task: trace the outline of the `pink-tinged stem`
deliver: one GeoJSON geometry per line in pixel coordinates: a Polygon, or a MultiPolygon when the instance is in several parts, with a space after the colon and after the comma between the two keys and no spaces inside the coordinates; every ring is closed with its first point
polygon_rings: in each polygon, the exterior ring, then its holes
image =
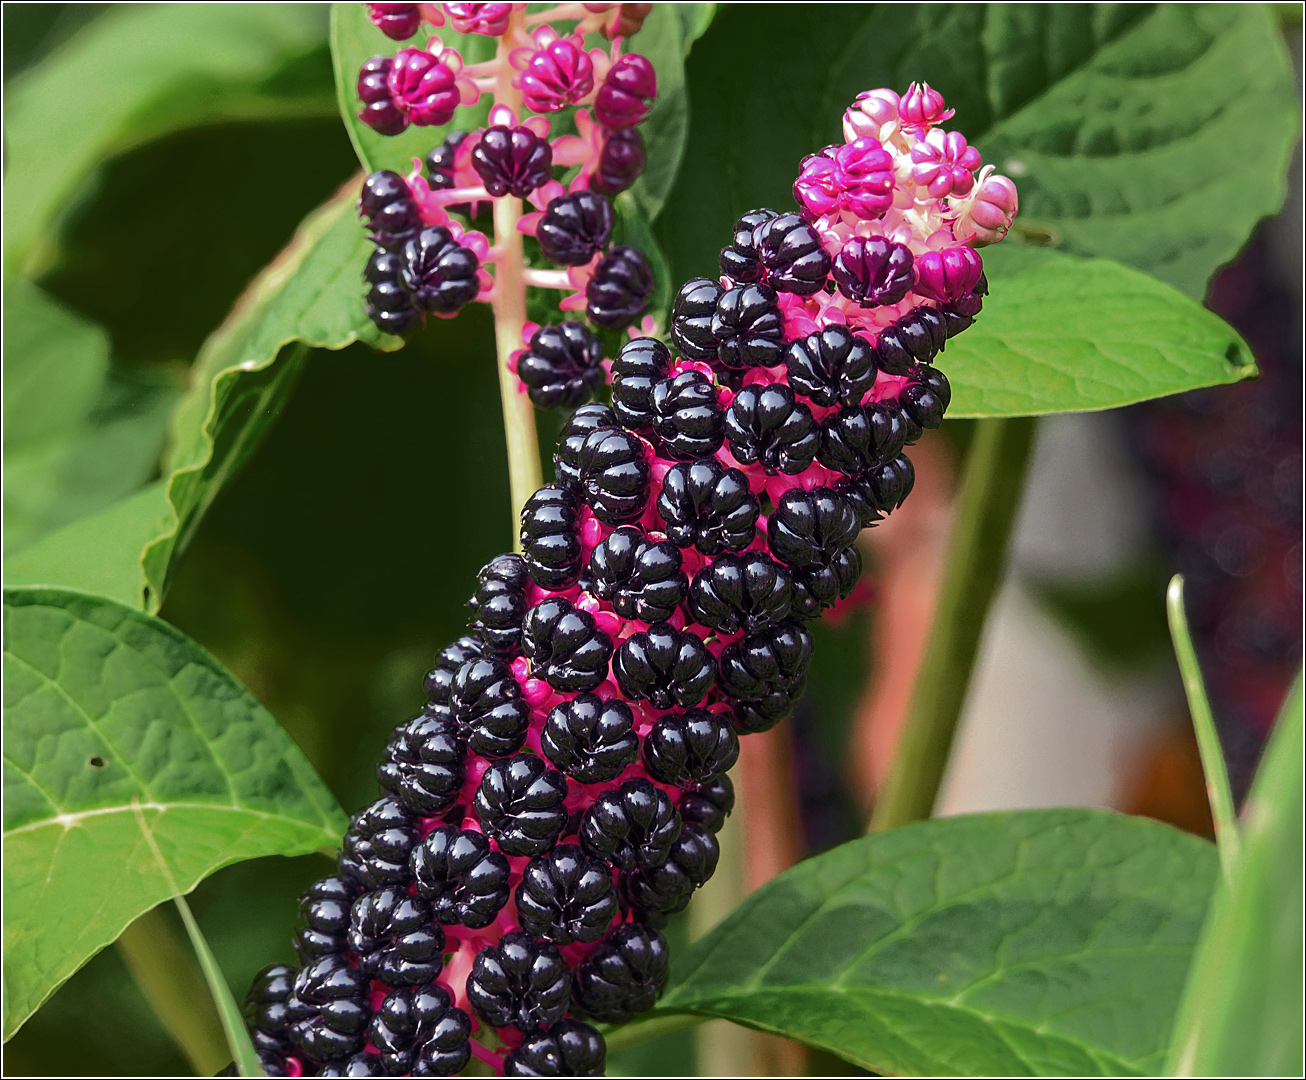
{"type": "Polygon", "coordinates": [[[471,1055],[478,1060],[492,1067],[497,1075],[501,1073],[503,1065],[503,1056],[498,1053],[487,1048],[474,1038],[470,1040],[471,1055]]]}
{"type": "Polygon", "coordinates": [[[568,272],[564,270],[554,270],[528,267],[524,269],[524,280],[526,284],[536,287],[570,290],[574,287],[568,277],[568,272]]]}

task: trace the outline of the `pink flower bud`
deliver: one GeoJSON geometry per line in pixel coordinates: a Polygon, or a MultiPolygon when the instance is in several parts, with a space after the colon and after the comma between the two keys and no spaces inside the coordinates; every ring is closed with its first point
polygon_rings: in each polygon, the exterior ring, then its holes
{"type": "Polygon", "coordinates": [[[631,53],[622,56],[610,69],[594,102],[594,116],[602,126],[614,130],[632,127],[642,122],[647,115],[649,104],[657,95],[656,75],[653,65],[642,55],[631,53]]]}
{"type": "Polygon", "coordinates": [[[414,3],[368,3],[369,20],[389,38],[401,41],[412,37],[420,26],[421,16],[419,5],[414,3]]]}
{"type": "Polygon", "coordinates": [[[960,197],[969,193],[973,185],[973,172],[981,165],[981,157],[959,132],[945,132],[936,128],[913,147],[911,153],[913,164],[911,173],[914,183],[927,187],[931,196],[939,200],[950,195],[960,197]]]}
{"type": "Polygon", "coordinates": [[[531,55],[524,72],[513,81],[522,90],[525,106],[538,113],[554,112],[576,103],[592,91],[594,84],[594,71],[591,59],[585,52],[578,37],[573,35],[542,42],[531,55]]]}
{"type": "Polygon", "coordinates": [[[446,64],[422,49],[402,49],[395,57],[387,82],[391,96],[396,106],[412,124],[423,126],[441,125],[449,122],[460,102],[460,91],[456,85],[454,72],[446,64]]]}
{"type": "Polygon", "coordinates": [[[462,34],[478,34],[494,37],[502,36],[507,30],[509,21],[514,5],[510,3],[446,3],[441,6],[449,17],[453,29],[462,34]]]}
{"type": "Polygon", "coordinates": [[[1018,195],[1014,183],[1005,176],[991,175],[981,184],[965,218],[958,222],[958,237],[972,243],[989,244],[998,242],[1004,238],[1018,211],[1018,195]]]}
{"type": "Polygon", "coordinates": [[[794,196],[812,216],[822,216],[837,210],[846,211],[863,220],[873,220],[881,216],[891,207],[893,198],[893,158],[874,138],[862,137],[842,147],[830,147],[806,159],[794,187],[794,196]]]}
{"type": "Polygon", "coordinates": [[[860,93],[853,105],[845,112],[843,128],[846,140],[850,143],[860,137],[869,137],[879,139],[884,125],[898,119],[899,96],[890,89],[881,89],[860,93]]]}
{"type": "Polygon", "coordinates": [[[914,292],[926,298],[940,302],[947,302],[970,293],[978,282],[983,272],[982,261],[978,253],[971,248],[963,246],[953,246],[940,251],[931,251],[915,257],[916,283],[913,287],[914,292]]]}
{"type": "Polygon", "coordinates": [[[917,84],[913,82],[901,100],[899,108],[899,115],[904,122],[911,125],[927,128],[951,118],[956,110],[946,109],[943,97],[926,83],[917,84]]]}

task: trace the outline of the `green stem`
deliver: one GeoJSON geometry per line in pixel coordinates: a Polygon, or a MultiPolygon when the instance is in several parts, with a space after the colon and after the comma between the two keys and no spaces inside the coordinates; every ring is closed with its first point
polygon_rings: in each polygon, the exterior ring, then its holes
{"type": "Polygon", "coordinates": [[[910,709],[888,777],[871,816],[870,831],[877,832],[930,817],[941,785],[991,602],[1003,577],[1008,541],[1021,499],[1037,418],[1023,417],[981,420],[978,424],[958,495],[941,588],[927,645],[916,677],[910,709]]]}
{"type": "Polygon", "coordinates": [[[1222,869],[1227,880],[1231,880],[1239,849],[1239,830],[1224,755],[1186,619],[1183,597],[1183,577],[1176,574],[1170,581],[1166,596],[1168,623],[1200,753],[1222,869]]]}
{"type": "Polygon", "coordinates": [[[686,1013],[662,1015],[639,1021],[635,1021],[613,1028],[604,1030],[605,1041],[609,1052],[614,1052],[653,1038],[702,1024],[712,1017],[686,1013]]]}

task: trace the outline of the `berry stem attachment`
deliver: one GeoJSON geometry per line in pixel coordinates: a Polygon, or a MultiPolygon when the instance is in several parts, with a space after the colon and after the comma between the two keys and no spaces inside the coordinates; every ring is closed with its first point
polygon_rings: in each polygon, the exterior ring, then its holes
{"type": "Polygon", "coordinates": [[[878,832],[931,817],[947,764],[991,602],[1003,577],[1009,539],[1023,492],[1037,418],[1023,417],[980,420],[963,474],[945,564],[944,575],[926,649],[915,680],[910,710],[884,787],[871,816],[869,832],[878,832]]]}
{"type": "MultiPolygon", "coordinates": [[[[509,195],[494,200],[495,247],[500,253],[495,270],[495,286],[492,304],[494,318],[500,392],[508,457],[512,510],[511,528],[515,539],[522,508],[529,497],[543,483],[533,405],[509,365],[513,353],[521,347],[526,312],[523,241],[517,226],[522,213],[522,203],[519,198],[509,195]]],[[[519,116],[522,108],[521,91],[512,85],[513,70],[508,59],[514,38],[523,25],[523,12],[513,11],[507,31],[499,41],[496,59],[500,61],[494,91],[497,104],[506,106],[519,116]]]]}

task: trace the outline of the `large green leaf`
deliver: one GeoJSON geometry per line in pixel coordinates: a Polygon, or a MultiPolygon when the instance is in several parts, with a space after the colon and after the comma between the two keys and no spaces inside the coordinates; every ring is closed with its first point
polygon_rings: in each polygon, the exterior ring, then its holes
{"type": "Polygon", "coordinates": [[[951,341],[936,363],[947,374],[953,389],[950,417],[1016,416],[1112,408],[1200,387],[1235,382],[1257,374],[1249,347],[1230,325],[1177,290],[1137,270],[1109,260],[1083,259],[1038,249],[997,247],[985,253],[993,279],[991,294],[972,327],[951,341]]]}
{"type": "Polygon", "coordinates": [[[884,85],[900,91],[921,78],[941,90],[958,113],[948,125],[978,144],[986,159],[1015,176],[1021,193],[1022,221],[1050,231],[1063,251],[1126,261],[1200,299],[1212,270],[1235,254],[1258,219],[1276,210],[1284,197],[1287,159],[1297,132],[1295,83],[1279,31],[1260,5],[927,5],[727,5],[695,48],[687,67],[692,119],[686,162],[658,228],[679,278],[714,272],[716,257],[739,213],[761,205],[786,206],[800,158],[839,138],[841,112],[860,91],[884,85]]]}
{"type": "Polygon", "coordinates": [[[166,623],[117,602],[67,589],[10,589],[4,593],[4,1036],[6,1040],[58,986],[138,915],[171,896],[187,893],[203,876],[228,863],[270,854],[300,854],[334,846],[345,824],[343,814],[308,762],[270,714],[204,650],[166,623]]]}
{"type": "Polygon", "coordinates": [[[873,1071],[912,1075],[1130,1075],[1156,1072],[1163,1062],[1177,1002],[1218,869],[1212,845],[1154,822],[1091,810],[1070,809],[995,813],[924,822],[851,842],[804,861],[751,895],[722,925],[673,962],[673,978],[653,1017],[681,1011],[724,1018],[824,1048],[873,1071]]]}
{"type": "Polygon", "coordinates": [[[1193,966],[1175,1035],[1168,1073],[1186,1076],[1297,1076],[1303,1072],[1303,727],[1303,691],[1300,673],[1283,705],[1245,807],[1240,851],[1234,861],[1232,882],[1218,890],[1193,966]]]}
{"type": "Polygon", "coordinates": [[[20,76],[6,94],[5,129],[7,148],[4,200],[6,270],[49,262],[49,233],[58,215],[91,172],[109,156],[178,129],[233,120],[328,115],[333,107],[325,54],[325,10],[317,4],[156,4],[117,6],[92,22],[47,60],[20,76]]]}
{"type": "Polygon", "coordinates": [[[175,412],[168,463],[168,496],[175,521],[147,547],[142,559],[155,611],[166,592],[177,560],[218,493],[254,452],[282,410],[311,347],[340,349],[357,340],[387,351],[401,347],[403,340],[378,332],[363,309],[361,274],[372,247],[355,214],[358,180],[354,179],[305,220],[287,248],[268,265],[201,349],[192,374],[192,387],[175,412]]]}

